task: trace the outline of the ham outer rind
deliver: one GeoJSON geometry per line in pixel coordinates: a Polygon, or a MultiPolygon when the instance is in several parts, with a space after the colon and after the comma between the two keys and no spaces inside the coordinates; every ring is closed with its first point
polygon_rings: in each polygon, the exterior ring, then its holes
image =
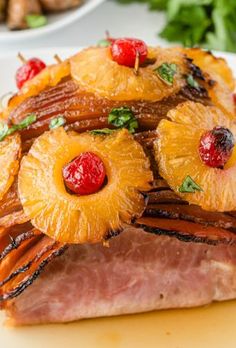
{"type": "Polygon", "coordinates": [[[169,308],[177,308],[199,306],[218,301],[236,298],[236,246],[225,245],[211,246],[205,244],[185,243],[173,238],[149,234],[140,229],[129,228],[117,237],[111,240],[109,248],[100,245],[83,245],[71,246],[64,255],[52,262],[41,276],[22,294],[17,298],[8,302],[6,310],[11,323],[16,325],[61,322],[67,322],[85,318],[126,314],[169,308]]]}

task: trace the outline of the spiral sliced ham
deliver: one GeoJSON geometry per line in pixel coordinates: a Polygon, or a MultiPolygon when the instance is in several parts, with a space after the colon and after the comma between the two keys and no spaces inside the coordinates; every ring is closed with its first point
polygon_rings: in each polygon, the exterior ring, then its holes
{"type": "MultiPolygon", "coordinates": [[[[60,82],[28,97],[12,98],[8,112],[8,123],[17,124],[32,112],[36,114],[38,120],[20,132],[23,146],[23,153],[27,153],[35,138],[47,130],[51,119],[59,115],[65,116],[67,130],[74,130],[78,132],[110,126],[107,121],[108,112],[115,107],[126,106],[131,108],[139,122],[139,131],[133,136],[143,147],[150,160],[155,179],[152,191],[148,193],[146,209],[142,217],[133,222],[132,226],[124,226],[124,230],[118,235],[112,232],[105,244],[68,246],[54,241],[34,228],[24,214],[17,192],[17,178],[10,189],[2,199],[0,207],[0,306],[6,309],[8,316],[15,325],[51,322],[65,322],[82,318],[132,313],[165,308],[198,306],[212,302],[236,298],[236,212],[223,213],[205,212],[199,207],[190,205],[173,192],[165,181],[159,176],[157,167],[153,160],[153,142],[157,137],[155,129],[161,119],[166,117],[167,111],[186,100],[197,100],[204,104],[212,104],[207,91],[203,86],[198,94],[193,88],[186,86],[173,95],[156,102],[134,101],[113,101],[85,92],[66,73],[60,82]]],[[[191,61],[185,60],[193,71],[203,84],[207,84],[199,68],[193,65],[191,61]]]]}

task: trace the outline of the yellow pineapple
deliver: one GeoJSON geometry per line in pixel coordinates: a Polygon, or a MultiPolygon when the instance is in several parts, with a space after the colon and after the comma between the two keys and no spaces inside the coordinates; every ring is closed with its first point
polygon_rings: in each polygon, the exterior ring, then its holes
{"type": "Polygon", "coordinates": [[[19,195],[25,212],[35,227],[51,237],[62,242],[74,243],[97,242],[103,240],[110,231],[115,231],[121,228],[124,223],[129,223],[133,217],[140,216],[145,208],[145,201],[143,195],[139,192],[149,190],[152,179],[152,173],[149,166],[149,161],[140,145],[127,130],[121,130],[105,136],[88,133],[78,134],[72,132],[67,134],[63,128],[58,128],[42,135],[35,141],[27,156],[23,158],[20,169],[18,183],[19,195]],[[62,172],[64,167],[79,155],[88,151],[94,153],[104,162],[107,183],[96,193],[83,196],[72,194],[65,188],[62,172]]]}
{"type": "Polygon", "coordinates": [[[178,92],[180,88],[186,84],[185,80],[183,76],[186,72],[186,66],[183,54],[172,49],[149,48],[149,54],[148,58],[154,59],[155,62],[144,67],[140,67],[138,74],[135,74],[133,69],[119,64],[113,61],[109,47],[105,48],[97,48],[93,47],[82,51],[70,59],[71,67],[71,75],[78,83],[88,91],[113,100],[142,100],[158,101],[170,95],[178,92]],[[163,82],[154,71],[157,68],[164,63],[176,64],[178,68],[175,76],[173,85],[168,85],[163,82]]]}
{"type": "Polygon", "coordinates": [[[235,117],[235,105],[233,101],[232,94],[235,87],[235,83],[232,71],[231,70],[226,61],[222,58],[218,58],[214,56],[210,53],[206,51],[202,50],[198,48],[193,48],[189,49],[183,49],[187,56],[193,59],[193,63],[201,68],[206,75],[216,82],[213,86],[206,86],[210,97],[212,101],[217,107],[221,108],[223,112],[225,112],[233,118],[235,117]]]}
{"type": "Polygon", "coordinates": [[[158,163],[160,174],[168,183],[175,192],[190,203],[200,205],[203,209],[213,211],[231,211],[236,209],[236,187],[235,183],[236,177],[236,157],[235,146],[230,159],[223,168],[216,168],[210,167],[203,162],[199,154],[199,146],[201,137],[207,132],[219,126],[229,129],[236,140],[236,124],[227,117],[218,109],[214,107],[207,107],[198,103],[186,102],[169,112],[168,115],[169,120],[162,120],[158,127],[159,137],[155,144],[155,155],[158,163]],[[180,192],[184,182],[190,178],[195,188],[194,192],[180,192]]]}
{"type": "Polygon", "coordinates": [[[193,59],[193,63],[200,67],[203,71],[205,71],[211,75],[216,75],[221,78],[231,91],[235,90],[234,89],[235,84],[233,74],[225,59],[216,57],[211,54],[210,52],[202,50],[203,49],[197,48],[188,48],[183,50],[186,52],[187,56],[193,59]]]}
{"type": "Polygon", "coordinates": [[[4,140],[0,141],[0,165],[1,169],[0,174],[0,201],[11,186],[14,180],[15,176],[18,172],[19,166],[19,162],[21,155],[21,140],[19,134],[14,134],[14,135],[6,137],[4,140]]]}

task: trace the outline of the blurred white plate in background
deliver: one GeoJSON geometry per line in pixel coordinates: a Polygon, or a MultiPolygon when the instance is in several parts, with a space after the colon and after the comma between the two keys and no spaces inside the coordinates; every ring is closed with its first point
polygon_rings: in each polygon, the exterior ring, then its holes
{"type": "Polygon", "coordinates": [[[43,27],[35,29],[31,29],[15,31],[9,31],[5,23],[0,23],[0,42],[8,43],[30,39],[37,38],[55,31],[64,27],[72,23],[85,15],[96,7],[100,4],[106,0],[84,0],[84,3],[80,7],[63,12],[55,14],[51,14],[47,15],[48,24],[43,27]]]}

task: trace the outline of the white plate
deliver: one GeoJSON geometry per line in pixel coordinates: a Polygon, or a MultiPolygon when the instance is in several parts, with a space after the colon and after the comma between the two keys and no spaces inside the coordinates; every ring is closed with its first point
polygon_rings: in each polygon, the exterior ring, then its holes
{"type": "Polygon", "coordinates": [[[67,11],[56,14],[51,14],[47,15],[48,23],[46,26],[40,28],[34,29],[30,29],[18,31],[9,31],[5,23],[0,23],[0,42],[4,42],[7,43],[25,40],[31,39],[48,34],[66,26],[72,23],[82,17],[86,14],[91,11],[100,4],[106,0],[84,0],[84,4],[77,8],[67,11]]]}
{"type": "MultiPolygon", "coordinates": [[[[236,336],[235,326],[236,310],[236,301],[214,304],[206,307],[191,309],[158,311],[149,313],[119,317],[90,319],[64,325],[52,325],[16,328],[11,328],[3,326],[4,318],[4,313],[0,311],[0,347],[9,348],[66,348],[64,347],[76,348],[80,347],[87,348],[142,348],[146,347],[151,348],[224,348],[235,348],[236,336]]],[[[10,55],[0,55],[0,95],[9,91],[15,89],[14,74],[19,64],[17,57],[10,55]]],[[[56,53],[65,58],[75,53],[79,48],[69,48],[63,49],[55,48],[50,50],[30,51],[24,51],[25,57],[37,56],[42,58],[48,63],[53,62],[53,55],[56,53]]],[[[226,57],[236,76],[236,65],[235,56],[231,54],[217,54],[226,57]]]]}

